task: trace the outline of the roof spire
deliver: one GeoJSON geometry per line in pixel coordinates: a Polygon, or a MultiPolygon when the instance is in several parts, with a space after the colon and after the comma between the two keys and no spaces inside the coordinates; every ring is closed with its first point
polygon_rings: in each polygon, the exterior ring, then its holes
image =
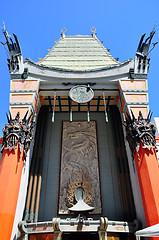
{"type": "Polygon", "coordinates": [[[92,33],[92,37],[96,38],[96,27],[95,29],[93,25],[91,29],[90,27],[92,33]]]}
{"type": "Polygon", "coordinates": [[[61,34],[62,38],[65,38],[65,33],[67,32],[67,28],[63,27],[65,28],[61,29],[61,34]]]}

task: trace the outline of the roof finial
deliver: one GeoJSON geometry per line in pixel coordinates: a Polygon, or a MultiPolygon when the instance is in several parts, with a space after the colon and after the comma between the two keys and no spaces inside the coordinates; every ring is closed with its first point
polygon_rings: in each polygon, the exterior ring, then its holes
{"type": "Polygon", "coordinates": [[[4,33],[6,37],[11,39],[11,37],[8,33],[6,29],[4,21],[3,22],[3,33],[4,33]]]}
{"type": "Polygon", "coordinates": [[[62,38],[65,38],[65,33],[67,32],[67,28],[63,27],[65,28],[61,29],[61,34],[62,38]]]}
{"type": "Polygon", "coordinates": [[[5,22],[3,20],[3,30],[6,30],[5,26],[5,22]]]}
{"type": "Polygon", "coordinates": [[[93,35],[91,36],[96,37],[96,27],[95,29],[93,25],[91,29],[90,27],[92,34],[93,35]]]}

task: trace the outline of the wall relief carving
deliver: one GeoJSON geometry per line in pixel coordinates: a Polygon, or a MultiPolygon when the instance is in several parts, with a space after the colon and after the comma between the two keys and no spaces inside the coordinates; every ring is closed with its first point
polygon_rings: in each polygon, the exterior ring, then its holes
{"type": "Polygon", "coordinates": [[[98,154],[97,149],[96,126],[96,122],[92,121],[88,123],[87,121],[75,122],[63,122],[62,146],[61,157],[60,181],[59,192],[59,205],[58,214],[70,214],[68,208],[74,205],[76,202],[74,195],[76,190],[80,185],[84,188],[86,196],[85,197],[85,202],[91,206],[95,208],[92,214],[101,214],[102,210],[101,203],[101,195],[99,177],[99,173],[98,154]]]}

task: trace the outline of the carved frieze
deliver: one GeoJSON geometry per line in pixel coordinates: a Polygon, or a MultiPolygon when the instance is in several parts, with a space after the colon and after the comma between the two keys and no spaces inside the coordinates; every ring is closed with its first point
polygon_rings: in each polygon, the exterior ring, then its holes
{"type": "Polygon", "coordinates": [[[149,150],[156,147],[156,143],[155,136],[156,129],[154,125],[150,122],[152,113],[151,115],[150,112],[147,118],[148,119],[144,119],[142,114],[140,110],[139,115],[137,121],[132,111],[132,120],[131,118],[128,114],[127,116],[126,125],[126,137],[129,143],[129,145],[133,153],[135,151],[135,147],[138,152],[140,146],[140,142],[142,142],[143,146],[143,148],[147,148],[149,150]]]}
{"type": "Polygon", "coordinates": [[[91,206],[95,208],[93,212],[95,214],[101,214],[101,196],[100,189],[99,172],[98,157],[97,146],[96,129],[96,125],[95,121],[88,122],[86,121],[81,121],[75,122],[63,122],[62,148],[61,157],[60,181],[59,192],[59,205],[58,214],[70,214],[68,208],[72,207],[76,203],[75,196],[75,192],[77,188],[81,186],[84,190],[86,196],[84,201],[91,206]]]}
{"type": "Polygon", "coordinates": [[[25,156],[26,156],[28,149],[29,151],[30,143],[32,140],[34,124],[33,119],[31,121],[32,115],[27,119],[27,117],[28,111],[22,120],[20,120],[20,116],[19,111],[14,119],[13,120],[10,112],[8,117],[8,114],[7,116],[8,122],[3,128],[3,141],[1,151],[2,153],[4,149],[9,149],[9,151],[11,151],[16,148],[16,145],[18,141],[19,143],[20,152],[22,152],[24,146],[24,152],[25,156]]]}

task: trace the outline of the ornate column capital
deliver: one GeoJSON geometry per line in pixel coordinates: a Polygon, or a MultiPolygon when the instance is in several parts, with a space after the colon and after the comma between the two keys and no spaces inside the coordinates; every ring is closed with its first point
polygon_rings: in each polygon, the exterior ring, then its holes
{"type": "Polygon", "coordinates": [[[20,120],[20,116],[19,111],[17,114],[15,118],[16,119],[12,119],[11,113],[9,111],[9,116],[7,115],[8,122],[3,128],[3,141],[1,149],[1,151],[2,153],[4,149],[9,149],[7,150],[11,151],[16,148],[17,143],[19,143],[20,152],[22,152],[22,151],[24,147],[24,154],[26,158],[27,150],[28,152],[30,145],[31,140],[32,142],[33,132],[33,131],[35,124],[33,121],[32,114],[27,118],[28,110],[22,120],[20,120]]]}
{"type": "Polygon", "coordinates": [[[140,110],[139,114],[138,119],[135,119],[135,117],[132,111],[131,110],[132,115],[132,119],[129,115],[127,115],[126,124],[126,138],[128,141],[132,152],[134,153],[136,148],[137,152],[138,152],[140,147],[140,142],[142,142],[143,146],[141,147],[146,148],[149,150],[152,148],[156,148],[156,142],[155,137],[156,127],[150,122],[152,114],[152,113],[149,112],[147,119],[144,119],[142,114],[140,110]]]}

